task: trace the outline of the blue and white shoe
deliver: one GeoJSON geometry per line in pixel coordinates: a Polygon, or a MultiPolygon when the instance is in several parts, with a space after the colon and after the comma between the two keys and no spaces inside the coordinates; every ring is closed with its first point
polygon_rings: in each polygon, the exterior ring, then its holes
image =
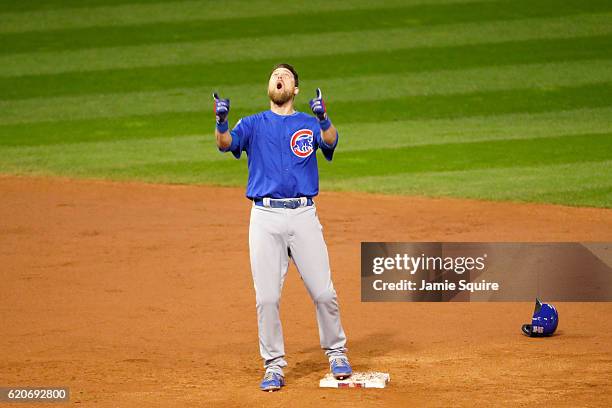
{"type": "Polygon", "coordinates": [[[330,369],[333,376],[337,379],[342,380],[347,378],[352,375],[352,369],[350,364],[346,356],[339,356],[337,357],[333,357],[329,359],[330,365],[330,369]]]}
{"type": "Polygon", "coordinates": [[[267,371],[260,385],[260,390],[270,392],[277,391],[281,389],[281,387],[285,385],[284,377],[280,374],[276,372],[271,371],[267,371]]]}

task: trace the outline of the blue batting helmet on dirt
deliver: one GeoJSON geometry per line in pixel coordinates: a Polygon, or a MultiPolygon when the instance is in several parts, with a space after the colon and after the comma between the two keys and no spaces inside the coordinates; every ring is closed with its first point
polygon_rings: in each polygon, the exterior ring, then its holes
{"type": "Polygon", "coordinates": [[[538,298],[536,298],[535,308],[531,324],[525,324],[522,326],[522,330],[525,335],[532,337],[538,337],[551,336],[556,330],[558,323],[558,313],[555,307],[550,304],[544,303],[538,298]]]}

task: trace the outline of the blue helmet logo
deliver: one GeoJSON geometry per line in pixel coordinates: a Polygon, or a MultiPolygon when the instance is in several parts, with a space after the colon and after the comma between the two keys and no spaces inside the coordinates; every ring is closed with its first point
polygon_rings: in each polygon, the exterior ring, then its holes
{"type": "Polygon", "coordinates": [[[536,337],[551,336],[556,331],[558,324],[558,313],[555,307],[550,304],[544,303],[538,298],[537,298],[534,312],[531,324],[525,324],[522,326],[522,330],[525,335],[532,337],[536,337]]]}

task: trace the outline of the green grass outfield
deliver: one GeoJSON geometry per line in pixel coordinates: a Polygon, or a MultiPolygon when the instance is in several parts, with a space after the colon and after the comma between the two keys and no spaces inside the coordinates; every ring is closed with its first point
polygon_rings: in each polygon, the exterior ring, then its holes
{"type": "Polygon", "coordinates": [[[300,72],[301,93],[296,107],[305,112],[316,87],[322,87],[330,115],[340,132],[340,144],[332,164],[320,159],[322,189],[555,203],[580,206],[612,207],[612,1],[589,0],[527,1],[414,0],[377,2],[363,0],[290,2],[282,4],[269,0],[195,1],[91,0],[0,1],[0,173],[69,176],[158,182],[245,186],[246,162],[218,152],[214,143],[211,93],[214,89],[232,100],[231,124],[239,118],[268,108],[266,87],[269,71],[276,62],[292,62],[300,72]]]}

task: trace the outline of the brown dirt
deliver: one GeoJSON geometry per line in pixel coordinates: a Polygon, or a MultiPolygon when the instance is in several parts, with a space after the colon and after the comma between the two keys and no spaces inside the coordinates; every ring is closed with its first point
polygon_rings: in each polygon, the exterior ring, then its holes
{"type": "Polygon", "coordinates": [[[242,189],[157,185],[0,176],[0,305],[2,312],[0,339],[0,386],[67,385],[72,389],[71,403],[100,407],[283,406],[408,406],[541,405],[546,402],[556,406],[608,406],[612,405],[612,303],[558,303],[561,319],[558,335],[548,339],[530,339],[520,335],[520,325],[530,319],[531,303],[360,303],[359,241],[612,241],[612,210],[460,200],[335,193],[323,193],[317,202],[324,227],[353,365],[358,370],[389,371],[393,382],[384,390],[319,390],[318,381],[328,367],[320,350],[313,306],[293,266],[286,282],[281,305],[289,365],[286,371],[288,386],[279,393],[262,393],[257,388],[262,372],[258,351],[253,290],[249,267],[247,236],[249,206],[242,189]]]}

